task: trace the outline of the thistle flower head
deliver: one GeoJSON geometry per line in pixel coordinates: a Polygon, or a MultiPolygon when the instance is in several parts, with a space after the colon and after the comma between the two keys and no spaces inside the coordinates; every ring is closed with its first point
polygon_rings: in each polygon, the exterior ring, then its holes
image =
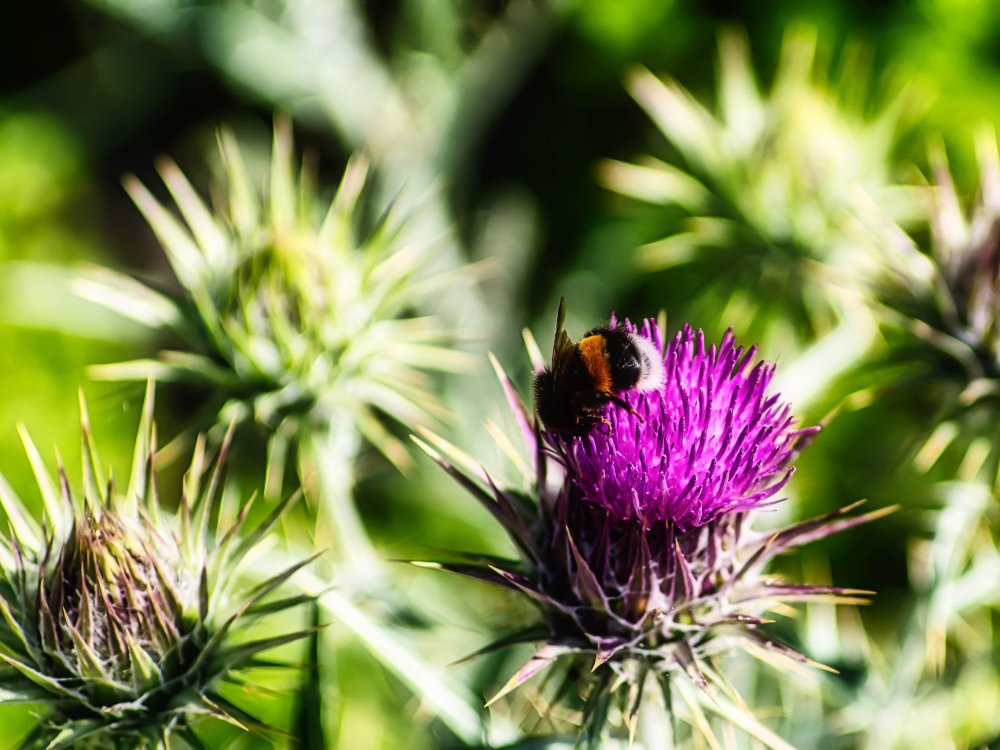
{"type": "MultiPolygon", "coordinates": [[[[666,379],[662,388],[651,393],[625,392],[624,399],[633,409],[611,408],[606,415],[608,429],[590,431],[583,439],[565,441],[548,432],[545,439],[564,456],[576,496],[599,505],[613,518],[647,527],[666,522],[683,531],[708,523],[722,513],[756,508],[783,487],[792,471],[784,468],[802,431],[795,431],[788,407],[766,393],[774,368],[766,362],[753,363],[756,347],[743,351],[729,330],[720,344],[706,348],[704,334],[685,327],[671,342],[665,352],[666,379]]],[[[625,328],[650,340],[662,351],[657,325],[647,319],[640,330],[626,321],[625,328]]]]}
{"type": "Polygon", "coordinates": [[[216,421],[222,431],[233,419],[259,422],[269,430],[273,459],[281,459],[303,432],[321,432],[333,424],[364,437],[394,462],[405,463],[409,454],[383,423],[385,415],[414,426],[440,418],[445,412],[429,386],[427,371],[461,369],[466,356],[443,345],[458,335],[429,317],[417,316],[439,290],[469,278],[468,269],[431,273],[428,268],[434,248],[407,243],[404,223],[390,207],[374,220],[367,219],[367,164],[356,157],[348,165],[332,203],[318,198],[311,173],[305,166],[296,174],[289,123],[279,120],[275,130],[269,177],[259,189],[235,138],[225,129],[218,136],[225,178],[214,206],[207,205],[172,161],[164,158],[158,168],[180,214],[180,220],[133,176],[126,180],[126,188],[158,237],[181,287],[178,294],[166,296],[117,273],[97,272],[77,284],[81,294],[144,323],[174,331],[184,343],[180,349],[163,352],[158,359],[98,367],[97,374],[107,377],[198,381],[214,389],[222,402],[216,421]]]}
{"type": "MultiPolygon", "coordinates": [[[[567,670],[562,694],[575,689],[585,698],[580,734],[592,748],[599,741],[613,695],[618,695],[624,724],[633,730],[647,677],[655,678],[668,695],[673,675],[682,673],[709,694],[729,691],[713,660],[737,644],[762,657],[811,661],[765,632],[762,614],[777,602],[825,596],[844,597],[863,592],[841,588],[787,583],[761,573],[767,562],[781,552],[872,518],[878,513],[843,519],[846,509],[765,535],[749,530],[753,511],[771,500],[789,478],[788,461],[817,428],[795,430],[787,407],[766,392],[773,366],[752,362],[756,349],[742,350],[728,332],[719,346],[705,347],[703,335],[686,327],[665,350],[666,380],[660,391],[623,393],[634,414],[617,403],[607,406],[607,428],[570,438],[545,431],[532,419],[511,382],[497,370],[535,460],[530,493],[501,488],[487,475],[485,489],[428,445],[430,454],[472,491],[503,525],[522,556],[519,560],[478,559],[434,564],[526,594],[539,608],[542,621],[501,642],[545,640],[535,655],[498,693],[499,698],[548,665],[584,661],[578,684],[567,670]]],[[[659,345],[657,325],[648,319],[640,326],[624,325],[659,345]]]]}
{"type": "Polygon", "coordinates": [[[155,440],[151,423],[152,394],[150,389],[136,448],[136,460],[126,495],[119,495],[111,478],[104,482],[84,411],[84,492],[82,498],[73,493],[61,467],[58,485],[51,479],[27,433],[22,433],[43,500],[45,519],[40,526],[5,482],[0,481],[0,501],[9,522],[9,534],[0,540],[0,681],[6,701],[38,704],[43,710],[38,724],[21,745],[26,748],[156,748],[175,732],[195,747],[202,746],[188,720],[209,714],[246,728],[272,730],[219,693],[222,681],[240,685],[239,671],[259,665],[258,653],[307,635],[303,630],[260,640],[247,640],[242,631],[265,614],[284,611],[305,599],[293,597],[276,604],[260,601],[302,566],[298,564],[243,592],[238,584],[240,565],[278,518],[281,509],[250,533],[241,534],[245,510],[230,529],[216,529],[209,523],[210,509],[221,489],[221,455],[208,485],[203,485],[204,445],[199,442],[176,517],[160,516],[155,480],[155,440]]]}

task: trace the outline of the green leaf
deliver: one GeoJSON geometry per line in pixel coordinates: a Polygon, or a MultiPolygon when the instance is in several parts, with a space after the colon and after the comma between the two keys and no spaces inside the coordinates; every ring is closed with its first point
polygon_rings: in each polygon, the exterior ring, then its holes
{"type": "Polygon", "coordinates": [[[96,380],[113,381],[141,381],[152,380],[160,382],[176,382],[186,378],[187,374],[161,361],[153,359],[138,359],[107,364],[88,366],[86,370],[88,376],[96,380]]]}
{"type": "MultiPolygon", "coordinates": [[[[314,561],[324,553],[320,552],[290,567],[254,588],[249,597],[235,613],[213,633],[196,660],[194,669],[221,648],[236,622],[258,601],[286,581],[297,572],[314,561]]],[[[295,638],[303,637],[302,634],[297,634],[295,638]]]]}
{"type": "Polygon", "coordinates": [[[395,466],[404,475],[408,474],[413,468],[413,461],[403,442],[396,438],[370,411],[362,410],[356,416],[356,424],[363,437],[395,466]]]}
{"type": "Polygon", "coordinates": [[[250,659],[257,654],[307,637],[324,626],[316,628],[310,628],[294,632],[233,645],[218,649],[217,653],[213,655],[211,665],[217,673],[225,673],[234,669],[239,669],[242,665],[250,666],[250,659]]]}
{"type": "MultiPolygon", "coordinates": [[[[774,750],[795,750],[794,746],[785,741],[745,711],[732,704],[728,700],[720,698],[719,702],[707,701],[700,701],[701,704],[727,721],[774,750]]],[[[686,692],[681,690],[690,707],[698,699],[689,697],[686,692]]]]}
{"type": "Polygon", "coordinates": [[[548,625],[538,624],[519,629],[501,638],[497,639],[469,654],[457,660],[452,664],[459,664],[487,654],[513,646],[531,642],[544,641],[552,635],[548,625]]]}
{"type": "Polygon", "coordinates": [[[629,73],[626,83],[629,92],[671,142],[680,150],[684,157],[693,167],[714,173],[718,170],[719,160],[724,151],[713,136],[716,131],[711,115],[685,90],[672,80],[662,81],[645,69],[637,68],[629,73]]]}
{"type": "Polygon", "coordinates": [[[255,190],[251,181],[237,142],[231,130],[227,128],[220,128],[218,135],[219,146],[228,181],[229,212],[234,228],[238,234],[245,235],[251,232],[260,222],[260,212],[255,190]]]}
{"type": "Polygon", "coordinates": [[[104,667],[99,656],[95,653],[87,642],[71,623],[65,621],[64,626],[69,631],[74,644],[74,653],[80,673],[89,680],[99,683],[110,684],[114,682],[111,675],[104,667]]]}
{"type": "Polygon", "coordinates": [[[369,167],[367,160],[355,154],[348,163],[333,201],[321,227],[320,233],[334,247],[350,247],[352,243],[350,220],[356,208],[367,178],[369,167]]]}
{"type": "Polygon", "coordinates": [[[305,670],[304,677],[297,693],[295,731],[301,750],[326,750],[329,744],[325,736],[323,724],[323,709],[324,705],[323,682],[320,670],[321,659],[327,656],[321,652],[320,639],[320,610],[318,605],[314,603],[312,615],[313,631],[310,638],[308,659],[311,665],[305,670]]]}
{"type": "Polygon", "coordinates": [[[101,468],[96,446],[93,440],[87,408],[82,388],[78,392],[82,437],[82,468],[84,484],[85,499],[93,503],[106,502],[103,492],[106,485],[101,468]]]}
{"type": "Polygon", "coordinates": [[[251,619],[281,612],[310,602],[314,602],[318,595],[311,594],[299,594],[299,595],[257,604],[247,609],[244,614],[244,618],[251,619]]]}
{"type": "Polygon", "coordinates": [[[37,450],[24,426],[19,424],[18,430],[27,455],[43,501],[46,517],[57,539],[62,539],[69,531],[68,525],[69,521],[68,514],[72,510],[65,498],[61,497],[37,450]]]}
{"type": "Polygon", "coordinates": [[[295,189],[292,173],[292,149],[291,126],[286,118],[276,118],[274,123],[270,181],[270,206],[269,219],[272,227],[278,236],[292,230],[296,218],[295,189]]]}
{"type": "Polygon", "coordinates": [[[239,388],[244,384],[239,375],[229,365],[221,365],[211,357],[191,352],[174,350],[166,350],[160,353],[162,363],[171,369],[173,380],[201,381],[208,385],[232,390],[239,388]]]}
{"type": "MultiPolygon", "coordinates": [[[[6,599],[0,596],[0,613],[6,623],[10,633],[18,643],[22,646],[24,654],[28,655],[33,660],[38,661],[41,655],[36,646],[29,641],[21,625],[14,616],[6,599]]],[[[9,654],[13,657],[13,653],[9,654]]]]}
{"type": "Polygon", "coordinates": [[[166,329],[182,332],[187,326],[180,309],[170,298],[126,275],[104,268],[87,266],[71,283],[71,290],[82,298],[105,307],[126,318],[153,329],[166,329]]]}
{"type": "Polygon", "coordinates": [[[494,565],[487,566],[470,564],[432,561],[408,561],[418,567],[448,571],[517,591],[521,591],[522,587],[516,584],[498,572],[498,568],[494,565]]]}
{"type": "Polygon", "coordinates": [[[611,681],[613,674],[610,669],[604,669],[596,682],[592,684],[583,709],[583,725],[580,731],[580,737],[583,741],[583,745],[589,750],[598,750],[601,744],[604,728],[606,724],[611,703],[611,692],[613,688],[611,681]]]}
{"type": "Polygon", "coordinates": [[[600,175],[605,187],[625,195],[649,202],[660,204],[677,204],[691,213],[701,213],[712,203],[711,193],[698,181],[683,171],[664,162],[649,158],[646,165],[637,165],[614,160],[605,160],[600,166],[600,175]]]}
{"type": "Polygon", "coordinates": [[[515,386],[494,355],[489,353],[489,360],[496,376],[503,390],[504,394],[525,439],[529,454],[534,453],[534,419],[531,413],[521,398],[515,386]]]}
{"type": "Polygon", "coordinates": [[[260,542],[264,540],[277,523],[283,516],[303,495],[300,488],[283,500],[265,520],[252,531],[243,536],[239,539],[231,558],[238,561],[243,559],[249,551],[255,548],[260,542]]]}
{"type": "Polygon", "coordinates": [[[11,532],[21,545],[33,550],[39,549],[41,545],[41,528],[16,494],[4,476],[0,473],[0,504],[10,525],[11,532]]]}
{"type": "Polygon", "coordinates": [[[211,750],[200,739],[189,726],[186,724],[181,727],[173,731],[195,750],[211,750]]]}
{"type": "Polygon", "coordinates": [[[220,713],[216,715],[220,718],[224,718],[237,726],[259,733],[275,735],[286,738],[293,739],[290,735],[279,728],[262,721],[237,706],[217,692],[212,691],[201,697],[215,707],[220,713]]]}
{"type": "Polygon", "coordinates": [[[92,710],[97,711],[81,692],[64,687],[57,679],[44,674],[20,661],[0,652],[0,659],[15,669],[37,685],[52,695],[70,699],[88,707],[92,710]]]}
{"type": "MultiPolygon", "coordinates": [[[[138,508],[143,505],[147,495],[148,483],[154,479],[149,476],[149,459],[152,448],[153,414],[155,395],[154,381],[150,379],[147,384],[134,446],[130,478],[124,499],[124,503],[119,510],[125,517],[131,518],[136,516],[138,508]]],[[[114,502],[114,498],[108,497],[109,501],[114,502]]]]}
{"type": "Polygon", "coordinates": [[[183,286],[193,293],[202,287],[207,269],[204,255],[187,230],[164,208],[141,182],[130,174],[122,181],[126,190],[155,233],[168,257],[172,268],[183,286]]]}
{"type": "Polygon", "coordinates": [[[699,666],[696,654],[687,640],[681,639],[674,648],[674,659],[695,685],[712,701],[716,700],[712,692],[708,681],[699,666]]]}
{"type": "Polygon", "coordinates": [[[57,733],[45,746],[45,750],[70,750],[80,746],[80,741],[105,733],[109,736],[113,736],[114,731],[120,724],[103,722],[99,720],[84,720],[73,722],[57,733]]]}

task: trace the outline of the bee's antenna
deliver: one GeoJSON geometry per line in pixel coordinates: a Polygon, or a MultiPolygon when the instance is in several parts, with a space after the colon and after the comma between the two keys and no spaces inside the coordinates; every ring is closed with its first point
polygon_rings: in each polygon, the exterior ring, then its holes
{"type": "Polygon", "coordinates": [[[561,295],[557,316],[554,339],[554,349],[558,343],[565,319],[565,298],[561,295]]]}
{"type": "Polygon", "coordinates": [[[625,409],[635,416],[641,421],[644,421],[642,415],[638,412],[623,399],[610,392],[608,395],[611,402],[625,409]]]}

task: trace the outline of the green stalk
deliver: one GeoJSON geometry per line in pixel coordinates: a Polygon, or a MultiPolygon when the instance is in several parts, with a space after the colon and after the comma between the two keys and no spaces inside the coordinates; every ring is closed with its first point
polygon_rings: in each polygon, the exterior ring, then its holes
{"type": "Polygon", "coordinates": [[[948,483],[942,499],[944,508],[938,513],[932,545],[931,579],[919,599],[907,624],[902,648],[892,670],[893,677],[885,694],[864,697],[865,704],[879,708],[865,745],[866,750],[880,750],[896,747],[908,709],[918,703],[916,696],[924,674],[928,672],[928,638],[936,606],[959,582],[972,538],[978,525],[982,522],[993,496],[988,487],[963,483],[948,483]]]}
{"type": "Polygon", "coordinates": [[[328,522],[332,533],[335,550],[342,564],[345,578],[361,589],[370,588],[384,577],[381,560],[372,545],[354,501],[354,466],[359,452],[361,441],[353,420],[333,418],[324,431],[314,431],[304,438],[304,454],[307,465],[300,468],[304,482],[310,471],[314,474],[320,498],[320,515],[316,523],[328,522]]]}
{"type": "MultiPolygon", "coordinates": [[[[483,701],[462,686],[455,686],[431,665],[419,657],[416,647],[400,640],[397,633],[392,633],[368,616],[338,591],[328,589],[328,583],[321,580],[311,571],[304,569],[297,572],[292,579],[305,593],[317,594],[323,617],[331,617],[345,625],[374,657],[393,672],[421,701],[424,707],[437,716],[458,737],[466,744],[473,745],[480,743],[487,734],[478,707],[483,701]]],[[[272,552],[261,557],[258,563],[268,569],[280,564],[279,553],[272,552]]],[[[504,741],[514,736],[512,730],[499,727],[491,733],[494,741],[504,741]]]]}

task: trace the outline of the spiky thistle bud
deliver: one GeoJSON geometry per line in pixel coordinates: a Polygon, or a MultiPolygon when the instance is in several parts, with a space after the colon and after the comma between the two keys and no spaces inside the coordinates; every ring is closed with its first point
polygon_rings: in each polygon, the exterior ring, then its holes
{"type": "Polygon", "coordinates": [[[940,730],[911,719],[924,715],[946,688],[982,672],[982,652],[960,635],[961,628],[982,629],[997,617],[990,597],[955,597],[956,592],[997,580],[989,571],[1000,565],[996,539],[1000,458],[996,448],[996,427],[1000,418],[1000,163],[995,132],[983,128],[975,139],[980,182],[974,195],[964,196],[952,177],[943,143],[932,140],[929,155],[931,174],[925,209],[930,232],[906,232],[872,200],[860,215],[873,256],[881,260],[883,273],[868,289],[887,335],[882,358],[865,366],[865,382],[905,388],[928,407],[919,411],[925,431],[913,461],[916,469],[927,472],[940,461],[938,476],[948,479],[935,484],[908,556],[909,578],[915,594],[892,659],[908,668],[894,670],[889,681],[875,686],[870,699],[857,704],[880,707],[873,712],[866,748],[982,744],[983,739],[956,735],[955,724],[940,730]],[[905,721],[889,705],[893,700],[908,708],[905,721]]]}
{"type": "Polygon", "coordinates": [[[989,454],[1000,395],[1000,165],[994,132],[982,131],[976,141],[980,183],[976,196],[966,202],[961,198],[950,173],[944,147],[936,142],[930,150],[933,184],[926,203],[930,232],[926,235],[909,235],[872,201],[861,216],[882,264],[883,273],[871,287],[871,293],[888,328],[904,331],[903,339],[894,338],[887,354],[890,365],[907,362],[907,381],[933,385],[938,402],[935,430],[918,457],[918,465],[928,468],[953,441],[963,442],[967,460],[961,474],[970,479],[989,454]]]}
{"type": "Polygon", "coordinates": [[[77,283],[79,294],[141,322],[176,334],[182,344],[154,359],[93,367],[98,378],[194,382],[211,390],[217,408],[210,436],[217,437],[231,424],[263,426],[267,441],[265,494],[278,497],[287,465],[296,465],[303,485],[314,490],[343,560],[351,566],[353,580],[375,582],[379,567],[352,499],[357,460],[367,442],[402,469],[412,458],[390,427],[395,421],[412,427],[439,422],[448,413],[432,389],[430,372],[463,370],[470,356],[449,346],[462,334],[423,313],[443,289],[471,282],[472,266],[434,271],[434,247],[405,242],[404,219],[390,206],[372,219],[365,159],[351,159],[332,202],[319,200],[309,168],[296,169],[289,122],[277,121],[269,174],[260,190],[233,135],[223,129],[219,138],[225,180],[215,206],[206,205],[174,162],[164,158],[158,167],[182,221],[134,177],[126,178],[126,188],[158,237],[181,288],[170,297],[117,272],[95,271],[77,283]]]}
{"type": "MultiPolygon", "coordinates": [[[[862,259],[844,221],[860,188],[874,197],[899,220],[909,220],[919,213],[914,191],[893,183],[891,151],[914,106],[909,86],[895,86],[892,97],[880,97],[878,110],[866,105],[873,95],[868,66],[869,51],[857,44],[844,46],[840,75],[830,75],[817,60],[817,29],[799,24],[786,30],[775,76],[769,90],[760,90],[745,36],[732,30],[720,34],[715,107],[711,110],[674,79],[662,79],[643,69],[632,71],[626,82],[628,90],[679,154],[679,164],[646,157],[635,163],[609,160],[602,165],[602,180],[613,191],[654,204],[678,207],[686,217],[678,231],[641,247],[637,258],[650,270],[697,262],[728,269],[725,298],[753,310],[768,309],[770,295],[747,292],[764,288],[780,289],[781,314],[787,316],[790,299],[799,318],[820,329],[829,325],[832,295],[827,277],[851,278],[862,259]]],[[[718,309],[718,296],[707,303],[718,309]]]]}
{"type": "Polygon", "coordinates": [[[333,201],[320,200],[308,162],[297,171],[289,122],[277,120],[269,170],[260,189],[233,134],[223,129],[218,137],[225,177],[216,204],[207,205],[174,162],[162,158],[158,168],[180,214],[180,220],[133,176],[124,185],[158,237],[180,285],[179,293],[168,296],[118,273],[97,270],[77,284],[80,293],[142,323],[175,332],[184,344],[151,360],[98,367],[94,372],[107,378],[154,378],[202,383],[215,391],[221,403],[216,422],[222,432],[233,419],[261,423],[270,433],[271,479],[278,479],[285,456],[310,436],[325,435],[335,424],[341,452],[353,458],[363,437],[395,463],[407,463],[408,451],[386,426],[386,415],[409,425],[428,424],[446,413],[429,384],[428,371],[453,371],[468,365],[468,356],[446,345],[461,335],[433,318],[417,316],[444,287],[470,279],[469,268],[431,271],[433,248],[403,242],[404,218],[390,207],[371,219],[366,161],[358,156],[349,162],[333,201]]]}
{"type": "Polygon", "coordinates": [[[240,671],[263,665],[259,653],[308,635],[303,629],[254,641],[244,631],[264,615],[286,611],[309,598],[295,596],[275,602],[264,599],[309,561],[291,567],[262,582],[249,583],[239,575],[244,559],[264,539],[294,495],[254,530],[243,530],[249,503],[229,528],[217,528],[210,520],[224,484],[222,452],[206,484],[204,443],[199,441],[175,516],[160,511],[155,475],[155,444],[150,387],[140,426],[128,492],[121,496],[110,477],[104,482],[82,399],[85,483],[82,497],[72,491],[62,466],[54,483],[26,432],[21,432],[43,501],[44,518],[40,526],[6,483],[0,480],[0,499],[9,523],[9,533],[0,540],[0,675],[5,701],[30,703],[41,707],[39,722],[22,743],[23,748],[166,748],[172,734],[183,738],[191,747],[202,747],[190,719],[210,715],[248,729],[278,731],[244,711],[218,690],[223,682],[241,686],[240,671]]]}
{"type": "MultiPolygon", "coordinates": [[[[675,674],[684,674],[710,696],[721,682],[714,658],[736,647],[807,663],[812,661],[767,633],[763,613],[777,603],[820,597],[851,601],[860,591],[835,587],[788,583],[761,573],[774,555],[878,516],[885,511],[845,519],[849,508],[765,534],[749,529],[754,511],[771,502],[792,473],[789,464],[799,446],[818,428],[796,429],[787,405],[766,391],[774,368],[765,362],[753,364],[755,349],[743,350],[728,332],[719,346],[706,347],[703,335],[685,327],[665,350],[666,382],[655,392],[624,392],[626,405],[612,404],[604,415],[606,422],[579,438],[549,432],[532,419],[512,384],[498,368],[498,374],[534,456],[536,469],[530,494],[498,487],[487,475],[488,490],[464,474],[428,445],[426,449],[485,505],[503,525],[523,557],[515,561],[473,558],[463,562],[430,563],[526,594],[538,607],[542,620],[504,643],[537,640],[544,631],[544,644],[498,693],[500,697],[555,662],[582,667],[579,685],[567,674],[561,695],[576,691],[585,698],[580,734],[590,748],[598,743],[616,692],[624,724],[634,730],[647,677],[655,677],[667,695],[675,674]]],[[[638,328],[626,321],[623,328],[661,346],[658,326],[648,319],[638,328]]]]}

